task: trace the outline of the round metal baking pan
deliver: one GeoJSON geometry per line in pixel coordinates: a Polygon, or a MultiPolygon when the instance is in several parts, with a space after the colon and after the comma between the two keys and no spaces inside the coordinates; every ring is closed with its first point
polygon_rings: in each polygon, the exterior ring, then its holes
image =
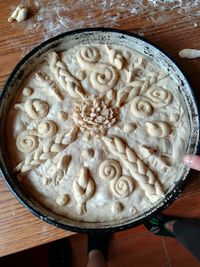
{"type": "Polygon", "coordinates": [[[53,225],[68,230],[78,232],[92,232],[97,231],[112,232],[127,229],[142,223],[150,216],[163,210],[175,200],[182,191],[187,180],[189,169],[185,168],[174,184],[166,193],[165,198],[160,200],[156,205],[136,217],[129,217],[125,219],[100,223],[91,223],[72,220],[56,214],[52,212],[43,206],[26,191],[18,181],[15,174],[13,173],[11,164],[7,150],[5,127],[7,114],[11,103],[16,94],[17,89],[22,81],[35,65],[42,61],[46,54],[51,50],[62,51],[78,44],[117,44],[131,48],[150,58],[164,70],[168,72],[171,77],[176,81],[179,90],[184,100],[187,109],[190,122],[191,133],[186,153],[196,154],[199,140],[199,118],[197,106],[192,90],[185,76],[173,59],[157,46],[149,41],[135,34],[125,31],[106,28],[93,28],[91,29],[84,29],[67,32],[50,39],[44,42],[35,48],[24,57],[16,66],[5,84],[0,100],[0,166],[2,174],[8,186],[15,196],[27,209],[40,218],[53,225]]]}

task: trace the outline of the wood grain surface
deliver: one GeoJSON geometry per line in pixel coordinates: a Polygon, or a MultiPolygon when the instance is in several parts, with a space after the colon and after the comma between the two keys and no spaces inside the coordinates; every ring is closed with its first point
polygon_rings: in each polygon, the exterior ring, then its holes
{"type": "MultiPolygon", "coordinates": [[[[54,1],[54,5],[50,7],[49,4],[52,1],[25,1],[30,8],[28,20],[21,23],[8,23],[7,19],[10,15],[11,11],[20,2],[8,0],[6,1],[0,0],[0,89],[3,85],[15,65],[29,50],[49,37],[65,31],[82,27],[98,27],[98,26],[118,28],[141,34],[164,49],[177,60],[187,74],[190,80],[198,102],[200,98],[200,59],[188,60],[179,58],[178,53],[182,48],[193,48],[200,49],[200,20],[198,14],[199,6],[189,10],[166,7],[162,9],[158,6],[152,6],[137,13],[137,10],[131,13],[129,10],[128,2],[135,3],[132,1],[54,1]],[[60,8],[61,4],[65,4],[63,9],[65,13],[60,21],[58,14],[54,11],[60,8]],[[54,21],[53,27],[49,24],[52,22],[52,16],[54,21]],[[116,3],[111,5],[111,2],[116,3]],[[43,4],[38,5],[39,2],[43,4]]],[[[7,187],[3,179],[0,177],[0,256],[6,255],[55,240],[67,236],[72,235],[72,233],[58,229],[38,219],[23,207],[14,197],[7,187]]],[[[172,205],[167,211],[174,214],[184,215],[184,209],[179,210],[180,204],[182,199],[192,199],[195,194],[200,191],[200,174],[193,171],[190,175],[190,179],[185,191],[178,201],[179,205],[172,205]]],[[[185,207],[186,214],[190,217],[190,211],[192,207],[185,207]]],[[[194,207],[200,207],[199,197],[194,207]]],[[[196,216],[200,215],[200,208],[196,210],[196,216]]]]}

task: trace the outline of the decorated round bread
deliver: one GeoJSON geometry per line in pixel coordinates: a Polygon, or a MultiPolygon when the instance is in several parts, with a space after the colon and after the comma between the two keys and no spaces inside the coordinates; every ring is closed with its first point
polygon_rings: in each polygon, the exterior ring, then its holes
{"type": "Polygon", "coordinates": [[[182,158],[186,150],[190,133],[190,126],[188,116],[182,96],[175,81],[163,70],[150,59],[129,48],[115,45],[95,45],[78,45],[65,51],[56,52],[52,51],[47,55],[43,62],[37,65],[26,78],[19,91],[10,109],[7,119],[7,140],[10,157],[18,179],[29,193],[43,205],[56,213],[75,220],[89,222],[102,222],[137,216],[157,205],[165,196],[169,189],[173,187],[183,168],[182,158]]]}

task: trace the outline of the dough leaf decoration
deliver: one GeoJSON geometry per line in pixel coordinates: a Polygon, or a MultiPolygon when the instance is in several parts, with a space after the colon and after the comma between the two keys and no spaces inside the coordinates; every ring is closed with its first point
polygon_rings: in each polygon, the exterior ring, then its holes
{"type": "Polygon", "coordinates": [[[50,165],[43,176],[43,183],[46,185],[50,185],[57,186],[63,179],[66,174],[71,160],[71,156],[69,155],[64,155],[63,157],[59,157],[56,159],[54,158],[51,162],[50,160],[50,165]]]}
{"type": "Polygon", "coordinates": [[[56,144],[61,144],[65,146],[66,146],[70,144],[76,140],[78,132],[79,132],[79,128],[75,126],[76,127],[68,128],[70,129],[65,129],[61,134],[57,134],[55,141],[56,144]]]}
{"type": "Polygon", "coordinates": [[[59,101],[62,101],[64,99],[61,93],[59,88],[55,82],[56,81],[51,80],[50,76],[47,73],[43,72],[39,72],[34,75],[36,75],[36,79],[39,83],[40,81],[40,85],[46,88],[48,88],[48,90],[44,90],[43,92],[48,93],[54,97],[59,101]]]}
{"type": "Polygon", "coordinates": [[[145,194],[151,203],[152,203],[158,200],[165,195],[164,194],[164,193],[160,183],[156,178],[153,173],[136,154],[133,149],[132,149],[122,141],[123,140],[116,136],[112,136],[114,137],[103,137],[103,140],[107,147],[113,155],[117,156],[122,161],[124,165],[130,172],[130,173],[134,179],[138,182],[139,186],[143,189],[145,194]]]}
{"type": "Polygon", "coordinates": [[[64,170],[60,169],[54,164],[52,164],[47,170],[46,174],[44,175],[43,176],[43,181],[44,185],[51,185],[56,186],[62,181],[64,174],[64,170]]]}
{"type": "Polygon", "coordinates": [[[83,166],[80,171],[80,173],[79,177],[74,180],[73,185],[74,196],[77,202],[77,213],[80,215],[82,215],[86,213],[87,212],[86,205],[87,201],[92,197],[95,191],[95,185],[94,180],[90,177],[89,172],[87,168],[83,166]]]}
{"type": "Polygon", "coordinates": [[[99,52],[96,47],[83,47],[76,53],[77,60],[81,67],[84,69],[91,71],[90,77],[90,81],[94,89],[95,89],[100,92],[105,92],[110,90],[114,88],[118,81],[118,71],[113,67],[109,65],[102,63],[98,63],[100,57],[99,52]]]}
{"type": "Polygon", "coordinates": [[[48,54],[47,59],[48,63],[49,63],[51,71],[53,72],[56,78],[59,82],[63,89],[67,91],[72,98],[76,98],[83,97],[84,93],[84,91],[80,83],[76,78],[72,76],[68,69],[66,64],[62,61],[61,60],[56,52],[52,52],[48,54]]]}
{"type": "Polygon", "coordinates": [[[140,145],[139,148],[140,153],[142,158],[148,162],[154,169],[160,172],[163,172],[167,170],[171,165],[171,161],[169,156],[163,154],[159,151],[158,151],[154,148],[148,147],[144,145],[140,145]]]}

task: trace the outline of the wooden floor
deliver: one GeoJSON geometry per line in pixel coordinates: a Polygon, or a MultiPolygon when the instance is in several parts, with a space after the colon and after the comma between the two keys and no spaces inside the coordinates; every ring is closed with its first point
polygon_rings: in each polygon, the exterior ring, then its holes
{"type": "MultiPolygon", "coordinates": [[[[134,266],[141,267],[200,267],[200,263],[176,240],[172,238],[157,237],[146,230],[143,225],[128,230],[113,234],[111,238],[109,246],[108,265],[110,267],[130,267],[134,266]]],[[[186,190],[181,197],[176,200],[165,212],[168,214],[189,217],[199,217],[200,213],[200,196],[199,191],[200,185],[200,181],[195,178],[195,173],[194,173],[186,190]]],[[[20,267],[45,267],[49,266],[48,258],[49,256],[49,250],[51,243],[43,246],[32,249],[5,257],[0,258],[0,266],[13,267],[13,263],[20,264],[20,267]]],[[[87,260],[87,239],[85,234],[78,234],[68,238],[69,242],[69,247],[72,259],[72,267],[82,267],[86,266],[87,260]]]]}

